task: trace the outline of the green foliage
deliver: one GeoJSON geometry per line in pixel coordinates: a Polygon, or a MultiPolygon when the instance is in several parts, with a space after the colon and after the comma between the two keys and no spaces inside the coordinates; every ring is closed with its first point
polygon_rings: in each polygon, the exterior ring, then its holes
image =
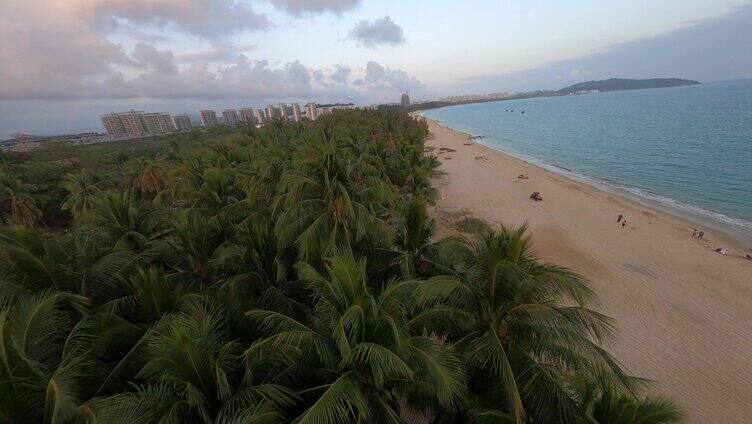
{"type": "Polygon", "coordinates": [[[426,125],[396,110],[342,112],[304,124],[275,123],[260,129],[215,129],[151,140],[96,146],[49,145],[29,156],[4,158],[0,170],[0,211],[5,226],[0,228],[0,422],[204,423],[489,422],[675,423],[683,417],[674,403],[639,395],[639,386],[601,346],[611,334],[611,320],[592,309],[596,297],[585,280],[563,268],[542,263],[534,257],[525,229],[493,228],[476,223],[474,237],[437,240],[428,208],[436,194],[430,183],[437,161],[423,152],[426,125]]]}

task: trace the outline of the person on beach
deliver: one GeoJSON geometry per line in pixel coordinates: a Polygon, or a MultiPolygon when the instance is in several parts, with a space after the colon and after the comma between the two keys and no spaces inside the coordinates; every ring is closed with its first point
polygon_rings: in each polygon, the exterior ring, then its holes
{"type": "Polygon", "coordinates": [[[617,218],[617,223],[621,222],[622,218],[623,218],[623,214],[619,214],[617,218]]]}
{"type": "Polygon", "coordinates": [[[697,237],[697,231],[698,233],[697,229],[693,228],[692,238],[693,236],[693,238],[697,237]]]}
{"type": "Polygon", "coordinates": [[[700,230],[702,231],[699,231],[698,235],[698,239],[702,240],[704,236],[704,231],[700,230]]]}
{"type": "Polygon", "coordinates": [[[622,227],[626,227],[625,226],[627,222],[627,221],[628,220],[624,219],[621,224],[622,227]]]}

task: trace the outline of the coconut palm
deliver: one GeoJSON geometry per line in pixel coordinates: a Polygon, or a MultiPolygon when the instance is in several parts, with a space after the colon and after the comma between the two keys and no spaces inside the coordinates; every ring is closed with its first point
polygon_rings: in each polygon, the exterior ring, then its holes
{"type": "Polygon", "coordinates": [[[152,241],[161,237],[163,233],[159,229],[158,220],[154,219],[155,211],[130,193],[103,192],[96,195],[92,201],[92,207],[82,224],[86,232],[96,237],[101,237],[117,249],[131,249],[135,251],[142,251],[150,246],[152,241]]]}
{"type": "Polygon", "coordinates": [[[412,293],[418,285],[417,281],[393,282],[379,292],[369,286],[365,262],[346,254],[336,256],[326,261],[326,273],[322,275],[307,263],[299,264],[298,273],[310,286],[316,300],[314,314],[301,321],[270,310],[255,310],[247,314],[269,335],[251,346],[244,354],[251,372],[269,376],[272,381],[288,381],[303,378],[310,381],[313,386],[300,392],[307,406],[295,422],[301,423],[331,423],[373,420],[380,422],[400,422],[400,400],[416,397],[429,404],[450,410],[459,406],[465,392],[464,374],[459,360],[451,347],[435,337],[409,331],[408,320],[413,300],[412,293]]]}
{"type": "Polygon", "coordinates": [[[138,255],[128,250],[114,250],[109,246],[103,246],[95,240],[88,238],[78,238],[74,235],[60,235],[48,234],[36,229],[15,228],[13,229],[0,229],[0,299],[11,299],[20,295],[27,295],[49,290],[84,297],[95,305],[114,300],[123,295],[128,273],[142,260],[147,258],[143,255],[138,255]]]}
{"type": "Polygon", "coordinates": [[[42,218],[42,214],[32,193],[37,190],[36,186],[24,182],[3,172],[0,175],[0,204],[2,207],[3,217],[6,222],[10,224],[18,224],[31,227],[35,224],[42,218]]]}
{"type": "MultiPolygon", "coordinates": [[[[604,379],[595,383],[580,379],[576,385],[578,393],[582,401],[584,409],[587,413],[588,422],[603,424],[672,424],[684,422],[685,416],[681,409],[673,402],[662,397],[649,397],[641,396],[638,390],[628,391],[621,389],[619,385],[608,379],[604,379]]],[[[644,388],[647,382],[634,378],[634,388],[644,388]]]]}
{"type": "Polygon", "coordinates": [[[167,182],[161,164],[155,160],[144,158],[137,158],[127,165],[127,169],[131,176],[131,184],[133,188],[143,195],[149,195],[153,196],[158,194],[164,190],[167,182]]]}
{"type": "Polygon", "coordinates": [[[369,240],[378,245],[387,244],[392,238],[391,230],[385,221],[377,216],[377,209],[390,201],[391,194],[387,186],[376,179],[368,178],[361,181],[353,181],[350,177],[346,158],[339,158],[334,144],[325,143],[306,151],[306,159],[300,164],[301,170],[289,170],[282,175],[278,189],[280,193],[275,205],[280,214],[276,226],[277,237],[282,246],[296,245],[305,260],[310,261],[316,256],[331,254],[342,248],[349,249],[369,240]]]}
{"type": "Polygon", "coordinates": [[[63,307],[67,295],[51,292],[41,292],[35,295],[25,296],[12,305],[0,308],[0,416],[3,422],[38,422],[57,423],[72,422],[81,403],[92,395],[90,383],[96,380],[102,367],[97,357],[98,350],[96,341],[97,331],[96,318],[85,318],[75,323],[63,307]]]}
{"type": "Polygon", "coordinates": [[[610,319],[587,307],[596,301],[593,291],[582,278],[563,268],[539,262],[532,252],[532,243],[526,227],[512,228],[502,226],[500,230],[484,233],[469,243],[463,254],[466,268],[461,278],[422,286],[422,303],[446,302],[469,318],[456,342],[470,367],[471,384],[475,393],[470,411],[499,410],[519,424],[527,419],[539,422],[571,422],[582,418],[584,412],[574,393],[573,380],[574,376],[599,378],[607,374],[622,384],[629,384],[616,361],[598,345],[612,334],[610,319]]]}
{"type": "Polygon", "coordinates": [[[66,175],[62,186],[68,191],[68,195],[61,206],[61,210],[68,210],[75,217],[79,216],[91,210],[94,197],[99,191],[97,185],[96,174],[85,168],[76,173],[66,175]]]}
{"type": "Polygon", "coordinates": [[[422,152],[428,132],[424,123],[389,109],[341,112],[301,124],[278,123],[242,132],[226,127],[134,143],[93,146],[52,146],[26,156],[7,155],[0,178],[0,214],[9,225],[0,228],[0,422],[99,423],[337,423],[341,422],[608,423],[675,423],[682,415],[673,403],[640,394],[641,381],[626,376],[602,346],[611,334],[610,320],[591,309],[597,300],[585,280],[567,270],[537,260],[525,228],[492,230],[484,224],[462,226],[462,232],[477,226],[476,237],[437,239],[428,209],[435,194],[429,180],[437,162],[422,152]],[[48,228],[26,228],[41,221],[40,204],[48,228]],[[71,223],[59,208],[68,209],[75,219],[71,223]]]}
{"type": "Polygon", "coordinates": [[[187,302],[169,322],[149,337],[145,345],[146,362],[138,375],[153,387],[150,393],[141,394],[146,401],[151,397],[161,398],[160,409],[155,412],[156,418],[170,422],[201,422],[210,423],[244,415],[281,419],[279,408],[291,405],[296,397],[283,386],[267,385],[252,386],[243,383],[243,378],[237,367],[238,356],[241,351],[239,345],[228,332],[223,308],[198,297],[187,302]]]}

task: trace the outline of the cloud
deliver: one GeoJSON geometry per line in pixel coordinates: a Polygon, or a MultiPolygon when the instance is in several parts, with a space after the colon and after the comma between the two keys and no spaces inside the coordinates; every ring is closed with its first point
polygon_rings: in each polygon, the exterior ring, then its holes
{"type": "Polygon", "coordinates": [[[490,90],[516,90],[557,89],[586,80],[617,77],[632,78],[680,77],[707,82],[712,81],[752,78],[752,52],[749,41],[752,37],[752,5],[739,6],[729,14],[697,21],[688,26],[656,36],[618,44],[600,52],[588,56],[551,63],[532,69],[503,74],[479,76],[466,79],[461,85],[452,88],[453,91],[476,92],[490,90]]]}
{"type": "Polygon", "coordinates": [[[269,28],[272,24],[265,15],[256,13],[248,6],[235,0],[71,0],[69,4],[79,18],[94,25],[101,30],[110,31],[117,29],[123,20],[129,23],[184,32],[207,39],[217,39],[243,31],[269,28]]]}
{"type": "Polygon", "coordinates": [[[284,10],[290,15],[298,17],[308,14],[316,14],[328,12],[341,15],[344,11],[352,9],[360,5],[363,0],[272,0],[272,4],[276,7],[284,10]]]}
{"type": "Polygon", "coordinates": [[[212,42],[209,49],[180,54],[176,55],[177,60],[184,63],[205,62],[215,63],[220,62],[231,62],[236,61],[241,54],[256,48],[254,44],[246,44],[240,45],[230,42],[212,42]]]}
{"type": "Polygon", "coordinates": [[[356,86],[365,87],[369,89],[384,92],[390,92],[421,91],[426,87],[416,78],[407,74],[404,70],[398,69],[391,69],[373,61],[369,61],[366,65],[366,72],[363,78],[356,79],[353,83],[356,86]]]}
{"type": "Polygon", "coordinates": [[[351,69],[344,65],[335,65],[334,70],[331,74],[331,78],[333,82],[340,83],[346,83],[351,73],[351,69]]]}
{"type": "Polygon", "coordinates": [[[364,46],[370,48],[374,48],[379,44],[398,45],[405,42],[404,34],[402,28],[393,22],[389,16],[385,16],[372,22],[365,20],[360,21],[350,30],[350,36],[359,43],[364,46]]]}
{"type": "Polygon", "coordinates": [[[97,83],[108,79],[117,80],[117,73],[114,67],[134,64],[132,60],[120,47],[95,32],[87,22],[83,21],[70,12],[70,5],[60,2],[39,0],[34,2],[23,1],[4,6],[0,19],[0,57],[2,61],[0,68],[0,99],[40,98],[59,99],[78,97],[88,94],[97,87],[97,83]]]}

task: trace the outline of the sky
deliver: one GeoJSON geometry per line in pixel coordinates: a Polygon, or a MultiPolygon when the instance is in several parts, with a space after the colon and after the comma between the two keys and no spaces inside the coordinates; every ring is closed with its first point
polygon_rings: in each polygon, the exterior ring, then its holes
{"type": "Polygon", "coordinates": [[[0,139],[16,132],[43,134],[103,130],[99,118],[102,113],[132,109],[193,114],[204,108],[260,107],[277,102],[353,102],[363,104],[398,101],[402,92],[409,91],[413,99],[431,99],[448,95],[560,88],[576,82],[614,77],[634,78],[679,77],[708,82],[752,77],[752,0],[533,0],[409,0],[0,0],[0,139]]]}

